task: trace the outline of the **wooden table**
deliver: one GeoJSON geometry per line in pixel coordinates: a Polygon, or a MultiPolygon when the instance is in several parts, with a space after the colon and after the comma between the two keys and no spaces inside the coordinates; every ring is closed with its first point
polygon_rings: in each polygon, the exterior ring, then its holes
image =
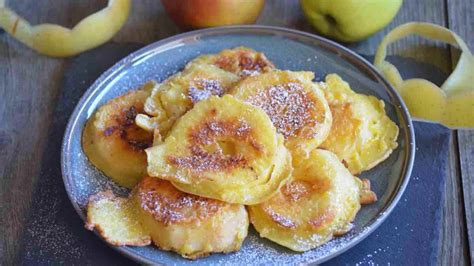
{"type": "MultiPolygon", "coordinates": [[[[23,231],[27,212],[31,203],[31,195],[40,174],[40,166],[43,157],[48,131],[59,93],[63,71],[69,59],[54,59],[39,55],[5,34],[0,34],[0,203],[0,264],[12,264],[18,253],[18,241],[23,231]]],[[[448,177],[445,188],[446,195],[442,216],[443,229],[438,263],[444,265],[473,264],[474,254],[474,131],[453,131],[449,158],[450,162],[448,177]]],[[[348,46],[359,53],[373,54],[382,37],[391,29],[400,24],[411,21],[424,21],[446,26],[458,33],[474,52],[474,0],[422,0],[418,1],[406,0],[393,22],[385,29],[365,41],[348,46]]],[[[127,42],[150,43],[180,32],[165,14],[158,0],[134,1],[132,14],[123,29],[113,38],[113,42],[127,42]]],[[[9,1],[10,5],[33,23],[49,22],[72,26],[85,16],[106,5],[106,0],[96,1],[50,0],[9,1]]],[[[409,38],[393,44],[390,48],[390,53],[414,58],[420,61],[433,63],[445,72],[450,72],[459,54],[457,50],[440,44],[435,44],[415,38],[409,38]]],[[[258,23],[299,29],[310,32],[314,32],[306,21],[296,0],[268,1],[258,23]]]]}

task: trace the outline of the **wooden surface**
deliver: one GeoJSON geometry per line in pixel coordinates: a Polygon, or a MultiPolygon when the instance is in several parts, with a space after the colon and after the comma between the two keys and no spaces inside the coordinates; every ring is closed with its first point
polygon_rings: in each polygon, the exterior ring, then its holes
{"type": "MultiPolygon", "coordinates": [[[[464,200],[464,208],[463,208],[467,233],[467,239],[464,240],[469,243],[470,248],[466,251],[470,253],[471,265],[474,265],[474,131],[460,130],[456,135],[458,144],[459,158],[459,167],[461,170],[461,176],[460,181],[462,188],[462,192],[464,200]]],[[[449,9],[447,14],[449,27],[459,34],[466,42],[472,51],[474,51],[474,2],[470,1],[448,0],[449,9]]],[[[453,55],[452,60],[457,59],[459,53],[452,48],[451,52],[453,55]]]]}
{"type": "MultiPolygon", "coordinates": [[[[52,115],[60,88],[61,79],[64,68],[68,64],[68,59],[53,59],[38,55],[5,34],[0,34],[0,204],[0,264],[12,264],[18,254],[18,240],[22,234],[27,212],[31,203],[31,195],[40,174],[40,163],[43,158],[48,129],[53,119],[52,115]]],[[[474,131],[453,131],[450,154],[450,165],[445,188],[446,194],[442,216],[443,229],[438,263],[444,265],[464,265],[473,264],[474,232],[474,131]]],[[[392,23],[386,28],[365,41],[347,46],[355,51],[366,54],[373,54],[384,34],[397,25],[410,21],[424,21],[431,22],[451,28],[464,38],[472,50],[474,46],[474,2],[469,0],[424,0],[417,1],[405,0],[402,8],[392,23]]],[[[150,43],[180,32],[163,12],[158,0],[142,0],[134,3],[132,14],[124,27],[114,38],[114,42],[129,42],[150,43]]],[[[105,6],[106,1],[80,1],[66,0],[60,1],[48,0],[38,1],[29,0],[25,1],[9,1],[10,5],[33,23],[46,22],[59,23],[66,26],[72,26],[85,16],[105,6]]],[[[412,57],[420,61],[433,63],[446,72],[450,71],[458,55],[457,51],[441,44],[435,44],[415,38],[408,38],[390,46],[389,53],[412,57]]],[[[265,9],[257,23],[261,24],[289,27],[315,33],[305,20],[296,0],[267,1],[265,9]]]]}

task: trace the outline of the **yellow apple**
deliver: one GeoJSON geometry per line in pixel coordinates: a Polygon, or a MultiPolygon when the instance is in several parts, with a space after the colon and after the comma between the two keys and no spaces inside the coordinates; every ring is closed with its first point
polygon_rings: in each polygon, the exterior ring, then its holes
{"type": "Polygon", "coordinates": [[[301,0],[301,5],[304,12],[309,21],[316,30],[327,37],[346,42],[354,42],[364,39],[378,31],[387,25],[394,18],[402,4],[402,0],[301,0]]]}
{"type": "Polygon", "coordinates": [[[265,0],[161,0],[162,3],[167,13],[178,26],[185,29],[192,29],[229,25],[240,24],[254,24],[264,7],[265,0]]]}

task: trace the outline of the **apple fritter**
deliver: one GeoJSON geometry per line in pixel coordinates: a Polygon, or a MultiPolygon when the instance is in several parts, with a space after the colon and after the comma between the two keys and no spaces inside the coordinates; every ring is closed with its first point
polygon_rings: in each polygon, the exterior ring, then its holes
{"type": "Polygon", "coordinates": [[[284,146],[283,136],[277,133],[271,121],[262,109],[240,101],[229,95],[220,98],[213,96],[196,104],[193,109],[179,119],[163,143],[146,150],[148,158],[148,175],[172,181],[173,185],[180,189],[189,193],[233,203],[246,204],[256,204],[270,197],[289,177],[292,169],[291,162],[291,155],[284,146]]]}
{"type": "Polygon", "coordinates": [[[134,190],[132,197],[139,207],[139,218],[144,227],[148,229],[154,244],[164,250],[172,250],[187,258],[194,259],[218,252],[226,253],[239,250],[243,241],[247,235],[249,223],[247,211],[243,205],[226,203],[221,201],[205,198],[181,192],[175,188],[167,181],[152,177],[145,177],[134,190]]]}
{"type": "Polygon", "coordinates": [[[231,49],[226,49],[217,54],[212,54],[200,56],[188,63],[187,67],[197,64],[208,64],[216,66],[223,70],[237,75],[242,78],[249,76],[253,76],[274,70],[275,68],[274,64],[266,58],[266,56],[262,53],[246,47],[238,47],[231,49]]]}
{"type": "MultiPolygon", "coordinates": [[[[350,230],[352,221],[360,208],[360,202],[370,203],[367,198],[363,199],[360,194],[361,189],[365,189],[365,195],[371,194],[370,189],[350,173],[333,153],[325,150],[316,149],[311,152],[309,157],[294,169],[292,181],[283,186],[278,193],[269,200],[258,205],[248,206],[251,222],[260,235],[292,250],[301,252],[309,250],[324,244],[335,236],[343,234],[350,230]]],[[[372,195],[371,201],[375,200],[372,195]]]]}
{"type": "Polygon", "coordinates": [[[184,70],[170,77],[157,87],[146,102],[145,107],[146,115],[142,114],[137,117],[137,124],[141,127],[149,131],[153,131],[157,134],[156,139],[159,140],[167,135],[168,132],[178,118],[192,108],[194,104],[213,95],[221,96],[226,93],[235,83],[241,79],[251,75],[255,75],[274,69],[274,65],[266,58],[264,54],[245,47],[236,47],[238,48],[224,50],[218,54],[212,54],[200,56],[190,62],[185,66],[184,70]]]}
{"type": "Polygon", "coordinates": [[[146,173],[147,162],[144,149],[152,145],[153,138],[153,134],[138,127],[135,123],[135,118],[138,114],[143,112],[144,103],[151,92],[152,88],[156,86],[156,82],[148,82],[140,90],[132,91],[109,101],[98,109],[89,119],[83,132],[82,141],[84,152],[92,163],[106,175],[120,185],[131,189],[146,173]]]}
{"type": "Polygon", "coordinates": [[[151,238],[149,233],[142,225],[137,218],[138,214],[138,210],[133,203],[126,198],[115,197],[111,191],[106,191],[90,197],[87,207],[87,222],[85,226],[88,230],[96,229],[99,234],[109,243],[113,245],[120,246],[128,245],[133,246],[145,246],[151,244],[151,238]]]}
{"type": "Polygon", "coordinates": [[[363,171],[371,169],[381,162],[386,159],[397,146],[397,139],[399,130],[396,124],[386,115],[384,107],[384,102],[374,97],[356,93],[352,91],[348,84],[335,74],[331,74],[326,77],[325,83],[321,83],[324,92],[329,104],[333,117],[333,124],[329,136],[321,145],[322,148],[329,150],[335,153],[346,166],[352,174],[358,174],[363,171]]]}
{"type": "Polygon", "coordinates": [[[177,119],[193,107],[195,103],[208,98],[213,95],[222,96],[232,86],[239,80],[239,77],[212,65],[200,64],[195,64],[188,67],[184,70],[170,77],[154,89],[150,97],[146,100],[144,109],[147,115],[142,114],[137,117],[136,121],[139,126],[151,132],[157,129],[155,133],[159,133],[161,137],[166,137],[168,132],[177,119]]]}
{"type": "Polygon", "coordinates": [[[285,144],[292,154],[293,160],[293,164],[297,164],[301,160],[308,156],[309,152],[319,146],[326,138],[330,132],[332,121],[332,116],[327,102],[319,86],[312,82],[315,73],[309,72],[273,71],[253,77],[250,77],[237,84],[230,92],[235,97],[263,109],[271,119],[278,132],[282,134],[285,138],[285,144]]]}
{"type": "Polygon", "coordinates": [[[86,228],[90,230],[96,229],[99,234],[110,244],[120,246],[126,245],[131,246],[145,246],[153,243],[161,249],[174,251],[186,258],[193,259],[220,252],[226,253],[239,250],[248,232],[249,221],[247,211],[243,205],[231,204],[216,200],[201,197],[185,193],[178,190],[167,181],[152,177],[146,176],[137,184],[129,198],[116,197],[110,191],[102,192],[90,197],[87,210],[87,219],[86,228]]]}

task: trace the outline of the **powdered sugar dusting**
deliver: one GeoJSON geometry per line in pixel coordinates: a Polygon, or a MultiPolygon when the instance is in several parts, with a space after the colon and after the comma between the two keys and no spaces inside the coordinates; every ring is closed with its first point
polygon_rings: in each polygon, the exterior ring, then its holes
{"type": "Polygon", "coordinates": [[[265,212],[269,214],[273,221],[286,228],[295,228],[297,225],[290,219],[274,211],[273,209],[269,208],[265,208],[265,212]]]}
{"type": "MultiPolygon", "coordinates": [[[[219,171],[224,171],[247,165],[249,162],[244,154],[224,154],[222,149],[217,143],[218,139],[222,137],[226,138],[228,137],[235,138],[240,144],[245,143],[249,143],[256,151],[260,151],[260,146],[251,135],[251,127],[244,120],[234,121],[221,121],[212,119],[203,123],[197,128],[192,129],[189,135],[190,142],[189,151],[189,155],[180,157],[170,156],[167,159],[170,164],[183,168],[189,169],[194,172],[219,171]],[[213,147],[213,152],[205,148],[213,147]]],[[[210,116],[213,115],[211,110],[210,116]]]]}
{"type": "Polygon", "coordinates": [[[308,94],[303,88],[301,84],[293,82],[274,86],[261,91],[247,100],[250,103],[263,109],[268,115],[279,132],[286,138],[300,134],[302,127],[313,127],[316,123],[313,112],[315,111],[315,104],[308,94]]]}
{"type": "Polygon", "coordinates": [[[212,94],[210,91],[202,90],[198,89],[194,87],[189,88],[188,94],[190,96],[189,97],[193,103],[197,103],[198,102],[206,99],[213,95],[212,94]]]}
{"type": "Polygon", "coordinates": [[[225,90],[218,81],[214,80],[204,79],[199,79],[195,81],[196,85],[197,86],[191,86],[188,91],[188,95],[191,100],[194,104],[198,102],[206,99],[213,95],[221,96],[224,94],[225,90]]]}
{"type": "Polygon", "coordinates": [[[179,191],[166,181],[162,181],[152,177],[145,177],[140,183],[137,190],[137,194],[140,200],[140,204],[142,209],[153,215],[154,219],[166,225],[177,223],[184,223],[195,220],[201,220],[214,214],[220,210],[224,203],[222,202],[193,195],[179,191]]]}
{"type": "Polygon", "coordinates": [[[81,208],[85,208],[87,204],[88,200],[90,196],[101,192],[109,190],[113,191],[115,195],[122,195],[120,196],[128,195],[130,189],[127,189],[118,185],[113,181],[109,178],[104,175],[96,168],[85,158],[84,164],[86,164],[89,166],[83,168],[81,174],[76,176],[74,183],[75,189],[71,190],[72,195],[75,199],[78,204],[81,208]]]}
{"type": "Polygon", "coordinates": [[[261,70],[254,70],[244,69],[240,72],[240,76],[244,77],[251,76],[255,76],[260,74],[261,72],[261,70]]]}
{"type": "Polygon", "coordinates": [[[255,231],[250,230],[249,235],[245,241],[241,250],[235,253],[224,255],[213,255],[220,258],[216,263],[218,265],[224,264],[225,265],[237,263],[241,265],[299,265],[312,262],[331,254],[343,251],[347,246],[347,242],[354,238],[359,234],[364,234],[369,228],[363,228],[358,231],[352,231],[341,237],[337,237],[325,244],[312,250],[302,253],[294,252],[278,245],[268,240],[261,238],[255,231]]]}

